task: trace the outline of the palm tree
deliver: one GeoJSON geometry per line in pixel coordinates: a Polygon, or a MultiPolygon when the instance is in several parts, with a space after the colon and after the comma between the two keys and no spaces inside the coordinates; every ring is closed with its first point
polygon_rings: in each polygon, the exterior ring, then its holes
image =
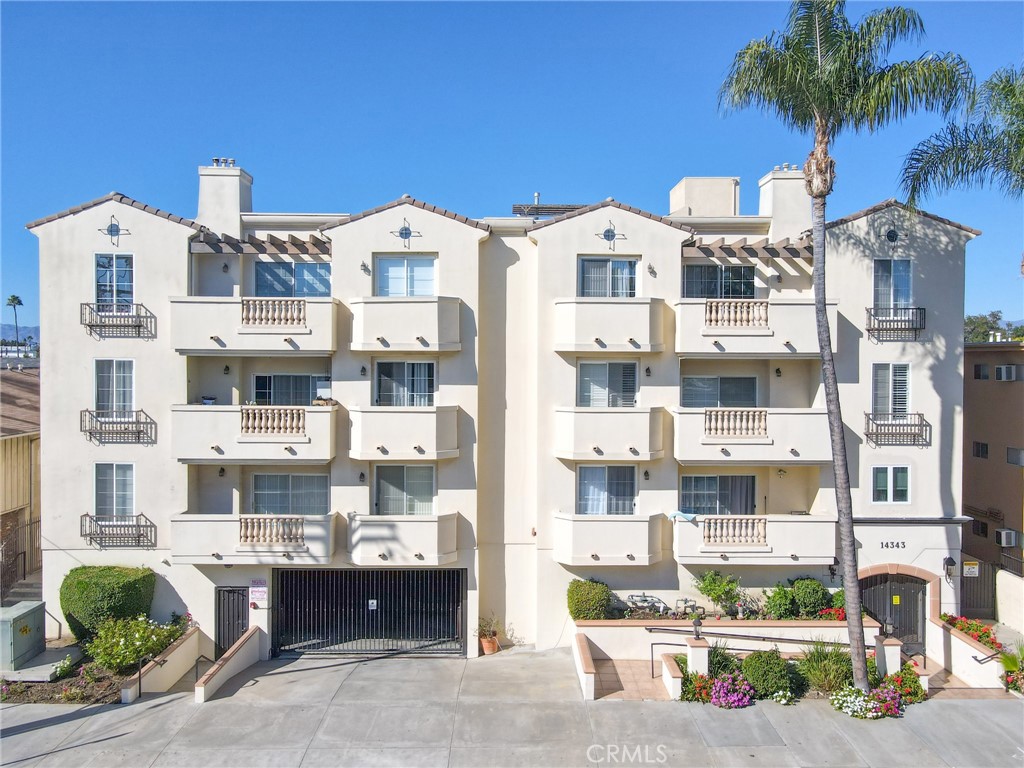
{"type": "Polygon", "coordinates": [[[888,62],[888,55],[896,42],[920,39],[924,27],[918,13],[898,6],[871,12],[855,25],[848,20],[842,0],[800,0],[791,3],[786,30],[750,42],[736,55],[720,92],[720,104],[727,109],[756,107],[776,116],[789,128],[813,136],[813,148],[804,166],[805,186],[812,203],[813,282],[817,331],[834,466],[836,500],[849,634],[855,686],[868,690],[867,670],[846,444],[825,302],[826,202],[835,181],[835,163],[829,152],[830,145],[843,131],[872,132],[921,108],[947,114],[963,104],[974,82],[969,67],[961,57],[950,54],[931,54],[909,61],[888,62]]]}
{"type": "Polygon", "coordinates": [[[1009,67],[998,70],[980,86],[976,101],[964,125],[950,123],[943,129],[917,145],[907,156],[902,172],[902,186],[912,206],[921,197],[953,188],[990,184],[999,188],[1009,197],[1017,199],[1024,193],[1024,67],[1017,69],[1009,67]]]}
{"type": "Polygon", "coordinates": [[[11,294],[6,301],[6,306],[11,307],[14,312],[14,317],[16,329],[16,351],[20,351],[20,332],[18,324],[17,309],[19,306],[23,306],[23,303],[19,296],[11,294]]]}

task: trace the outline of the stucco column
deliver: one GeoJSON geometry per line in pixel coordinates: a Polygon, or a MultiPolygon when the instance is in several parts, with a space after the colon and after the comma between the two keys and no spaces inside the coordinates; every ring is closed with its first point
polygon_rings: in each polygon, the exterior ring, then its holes
{"type": "Polygon", "coordinates": [[[876,664],[880,677],[897,672],[901,667],[901,660],[902,642],[896,638],[886,637],[882,635],[875,635],[876,664]]]}
{"type": "Polygon", "coordinates": [[[709,658],[710,646],[707,640],[694,638],[687,638],[685,641],[688,649],[687,656],[687,671],[691,674],[696,673],[708,675],[709,671],[709,658]]]}

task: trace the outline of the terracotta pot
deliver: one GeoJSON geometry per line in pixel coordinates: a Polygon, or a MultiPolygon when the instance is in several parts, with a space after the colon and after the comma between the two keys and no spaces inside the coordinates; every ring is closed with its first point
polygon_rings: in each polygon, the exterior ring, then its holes
{"type": "Polygon", "coordinates": [[[497,638],[492,636],[481,636],[479,639],[482,650],[485,655],[491,655],[498,652],[499,648],[497,638]]]}

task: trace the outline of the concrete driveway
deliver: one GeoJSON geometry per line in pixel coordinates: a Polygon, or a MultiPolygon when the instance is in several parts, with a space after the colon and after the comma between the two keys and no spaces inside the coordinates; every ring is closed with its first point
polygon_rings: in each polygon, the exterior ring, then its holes
{"type": "Polygon", "coordinates": [[[857,721],[833,712],[825,701],[804,701],[791,708],[764,702],[740,712],[677,702],[583,701],[568,652],[506,653],[469,661],[446,659],[392,659],[369,661],[317,658],[260,663],[228,683],[213,701],[197,707],[187,693],[148,696],[130,706],[4,705],[0,711],[2,765],[135,767],[350,766],[607,766],[617,765],[716,766],[914,766],[1024,766],[1024,703],[1020,701],[935,701],[912,707],[904,719],[875,722],[857,721]]]}

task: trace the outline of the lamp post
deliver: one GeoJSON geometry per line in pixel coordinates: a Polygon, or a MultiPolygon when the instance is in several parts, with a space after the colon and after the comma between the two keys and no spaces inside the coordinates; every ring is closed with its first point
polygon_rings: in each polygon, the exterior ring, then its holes
{"type": "Polygon", "coordinates": [[[693,620],[694,639],[701,640],[701,632],[702,622],[699,617],[693,620]]]}

